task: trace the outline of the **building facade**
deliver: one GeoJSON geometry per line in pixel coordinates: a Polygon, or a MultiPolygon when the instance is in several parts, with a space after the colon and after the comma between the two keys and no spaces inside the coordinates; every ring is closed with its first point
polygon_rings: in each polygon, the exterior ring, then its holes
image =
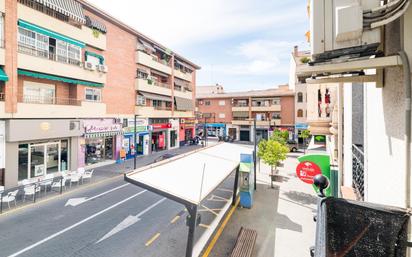
{"type": "Polygon", "coordinates": [[[263,138],[267,139],[274,129],[279,129],[288,130],[293,136],[295,126],[294,107],[294,92],[289,89],[287,85],[283,85],[276,89],[262,90],[228,93],[222,91],[215,93],[197,94],[197,110],[202,118],[198,120],[198,126],[201,132],[204,125],[206,124],[209,136],[230,136],[236,140],[243,141],[253,141],[255,132],[258,140],[263,138]],[[256,132],[254,128],[253,120],[256,119],[256,132]]]}
{"type": "Polygon", "coordinates": [[[194,97],[196,85],[196,65],[83,0],[67,0],[53,5],[49,1],[31,0],[0,0],[0,79],[0,185],[11,187],[26,179],[35,179],[39,177],[64,171],[76,170],[80,167],[89,168],[118,161],[120,149],[126,149],[127,158],[131,158],[136,154],[148,154],[153,150],[178,147],[194,134],[194,126],[190,126],[190,121],[194,119],[194,97]],[[158,141],[158,119],[167,124],[163,147],[152,147],[152,141],[161,146],[158,141]]]}

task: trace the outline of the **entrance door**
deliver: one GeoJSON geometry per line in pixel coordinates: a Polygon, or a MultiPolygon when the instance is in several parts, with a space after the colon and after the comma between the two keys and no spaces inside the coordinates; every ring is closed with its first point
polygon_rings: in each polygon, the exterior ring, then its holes
{"type": "Polygon", "coordinates": [[[229,136],[233,138],[235,140],[237,140],[236,135],[237,137],[236,133],[237,134],[236,128],[229,128],[229,136]]]}
{"type": "Polygon", "coordinates": [[[55,143],[51,144],[47,144],[46,147],[46,164],[47,174],[58,172],[60,169],[60,156],[61,156],[60,152],[60,148],[58,143],[55,143]]]}
{"type": "Polygon", "coordinates": [[[30,170],[30,178],[38,177],[39,176],[43,176],[47,174],[58,172],[60,171],[61,157],[61,152],[60,142],[54,142],[52,143],[48,143],[33,145],[30,146],[30,166],[29,164],[30,170]]]}
{"type": "Polygon", "coordinates": [[[113,137],[106,137],[105,140],[105,159],[108,160],[112,160],[113,158],[113,137]]]}
{"type": "Polygon", "coordinates": [[[240,141],[250,141],[250,131],[240,131],[240,141]]]}

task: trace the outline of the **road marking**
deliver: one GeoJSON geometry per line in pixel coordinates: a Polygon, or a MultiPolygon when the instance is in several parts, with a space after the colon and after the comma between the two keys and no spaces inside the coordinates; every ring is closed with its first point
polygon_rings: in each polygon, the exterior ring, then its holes
{"type": "Polygon", "coordinates": [[[206,209],[204,210],[206,210],[217,216],[218,216],[218,213],[216,212],[204,205],[200,205],[204,208],[206,209]]]}
{"type": "Polygon", "coordinates": [[[145,243],[146,248],[147,247],[151,245],[160,235],[160,233],[158,233],[154,235],[150,240],[145,243]]]}
{"type": "Polygon", "coordinates": [[[124,203],[146,192],[147,192],[147,190],[143,190],[111,206],[95,214],[64,229],[56,233],[25,248],[13,254],[8,256],[9,257],[15,257],[20,255],[56,237],[66,232],[71,230],[76,227],[100,215],[124,203]]]}
{"type": "Polygon", "coordinates": [[[112,192],[127,186],[131,184],[127,183],[125,184],[124,184],[115,188],[113,188],[109,190],[95,196],[88,198],[84,197],[78,198],[72,198],[67,201],[65,205],[66,206],[74,206],[74,207],[79,205],[97,198],[112,192]]]}
{"type": "Polygon", "coordinates": [[[227,192],[233,193],[233,190],[228,189],[224,188],[219,188],[216,190],[227,192]]]}
{"type": "Polygon", "coordinates": [[[222,210],[222,208],[211,208],[207,209],[199,209],[198,212],[205,212],[211,210],[216,211],[214,212],[218,212],[222,210]]]}
{"type": "Polygon", "coordinates": [[[120,232],[125,229],[141,220],[141,218],[140,217],[167,199],[166,198],[162,198],[162,199],[156,202],[147,208],[136,215],[135,216],[131,215],[130,215],[119,224],[115,227],[109,232],[94,244],[97,244],[106,239],[120,232]]]}
{"type": "Polygon", "coordinates": [[[211,227],[210,226],[205,224],[199,224],[199,227],[202,227],[207,229],[211,227]]]}
{"type": "Polygon", "coordinates": [[[233,205],[232,207],[222,224],[217,231],[215,235],[211,241],[209,245],[205,251],[202,257],[208,257],[210,253],[220,236],[228,222],[236,209],[240,201],[240,198],[238,198],[234,207],[233,205]]]}
{"type": "Polygon", "coordinates": [[[230,200],[232,199],[226,199],[226,198],[215,195],[210,195],[212,196],[208,199],[206,200],[210,201],[225,202],[229,201],[230,200]]]}
{"type": "Polygon", "coordinates": [[[180,217],[178,214],[177,216],[176,216],[172,219],[170,223],[172,224],[176,222],[180,217]]]}

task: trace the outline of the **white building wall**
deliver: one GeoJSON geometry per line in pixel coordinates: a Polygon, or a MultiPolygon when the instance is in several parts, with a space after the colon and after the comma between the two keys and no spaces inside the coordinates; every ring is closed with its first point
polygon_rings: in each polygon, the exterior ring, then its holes
{"type": "Polygon", "coordinates": [[[343,148],[345,159],[344,157],[343,172],[343,186],[352,187],[352,129],[352,85],[346,85],[345,83],[344,90],[344,127],[343,148]]]}

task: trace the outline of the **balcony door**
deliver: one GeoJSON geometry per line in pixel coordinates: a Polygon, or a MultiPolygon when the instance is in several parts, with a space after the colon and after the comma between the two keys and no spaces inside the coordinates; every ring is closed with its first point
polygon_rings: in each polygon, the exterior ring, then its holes
{"type": "Polygon", "coordinates": [[[50,104],[54,104],[55,102],[55,85],[49,84],[37,83],[28,81],[24,81],[23,100],[24,103],[29,103],[50,104]]]}

